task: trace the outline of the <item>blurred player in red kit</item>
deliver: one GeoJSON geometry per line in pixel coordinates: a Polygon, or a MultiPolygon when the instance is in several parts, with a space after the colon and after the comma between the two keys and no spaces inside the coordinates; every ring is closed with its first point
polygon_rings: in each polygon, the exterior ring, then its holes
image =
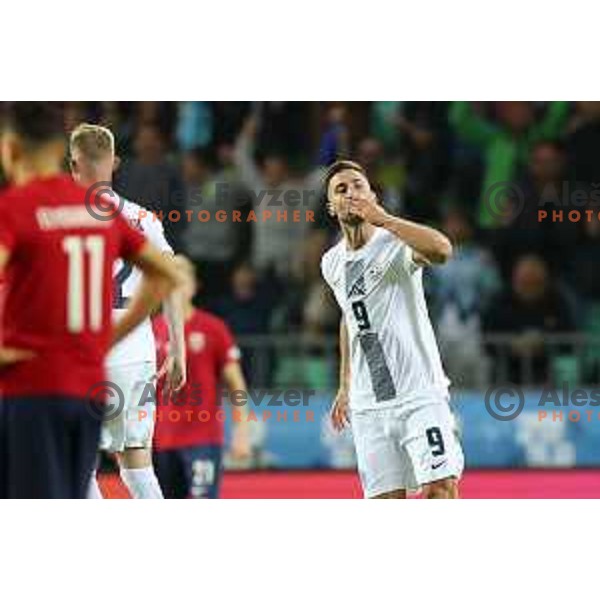
{"type": "Polygon", "coordinates": [[[12,185],[0,195],[0,279],[4,280],[0,351],[0,498],[85,498],[94,465],[101,423],[101,400],[92,390],[106,379],[103,365],[109,346],[133,330],[181,280],[176,269],[116,212],[107,219],[98,219],[86,204],[86,191],[61,171],[64,149],[62,114],[55,103],[19,102],[7,106],[0,147],[3,170],[12,185]],[[111,319],[112,293],[112,266],[117,257],[125,257],[144,271],[144,282],[121,320],[113,326],[111,319]]]}
{"type": "MultiPolygon", "coordinates": [[[[206,311],[194,308],[192,301],[198,284],[194,283],[194,266],[180,254],[175,260],[185,274],[185,283],[181,288],[184,305],[187,366],[187,384],[174,395],[159,378],[157,393],[157,418],[154,441],[155,447],[154,457],[155,469],[165,498],[218,498],[222,469],[225,409],[220,404],[218,396],[219,384],[224,382],[230,393],[241,392],[241,398],[247,398],[245,382],[239,361],[239,352],[232,335],[224,322],[206,311]]],[[[237,398],[232,412],[233,430],[231,453],[232,459],[241,460],[251,457],[248,427],[248,408],[245,400],[237,398]]],[[[156,318],[154,324],[160,365],[168,353],[168,329],[163,318],[156,318]]],[[[169,371],[167,363],[160,371],[169,371]]]]}

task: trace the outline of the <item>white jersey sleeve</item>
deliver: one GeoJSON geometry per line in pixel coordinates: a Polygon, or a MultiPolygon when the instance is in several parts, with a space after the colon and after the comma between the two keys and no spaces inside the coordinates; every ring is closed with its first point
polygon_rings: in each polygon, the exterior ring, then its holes
{"type": "Polygon", "coordinates": [[[165,237],[163,223],[153,214],[147,213],[141,221],[142,228],[149,241],[162,252],[173,254],[173,251],[165,237]]]}
{"type": "Polygon", "coordinates": [[[397,248],[395,255],[392,261],[392,268],[396,270],[399,275],[413,275],[421,266],[415,261],[413,249],[407,244],[389,232],[387,232],[389,237],[389,243],[397,248]]]}

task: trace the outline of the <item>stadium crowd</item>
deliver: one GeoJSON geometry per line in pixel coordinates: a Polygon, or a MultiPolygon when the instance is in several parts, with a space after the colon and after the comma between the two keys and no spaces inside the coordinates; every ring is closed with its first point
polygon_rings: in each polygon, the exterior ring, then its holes
{"type": "Polygon", "coordinates": [[[334,385],[333,344],[323,347],[321,340],[335,335],[340,317],[320,275],[320,256],[336,237],[337,230],[327,213],[320,190],[320,174],[336,158],[349,157],[363,165],[388,211],[440,226],[455,243],[455,256],[447,265],[426,272],[425,283],[445,363],[452,379],[460,386],[480,387],[495,379],[538,385],[557,377],[597,382],[600,378],[600,347],[589,340],[600,333],[600,278],[594,273],[600,258],[600,156],[600,102],[254,102],[199,102],[71,102],[63,104],[66,133],[84,120],[105,124],[115,132],[120,163],[115,180],[116,191],[161,215],[168,236],[176,249],[184,252],[196,263],[201,283],[198,301],[223,317],[245,344],[245,370],[254,384],[301,383],[317,387],[334,385]],[[301,362],[291,339],[302,344],[301,362]]]}

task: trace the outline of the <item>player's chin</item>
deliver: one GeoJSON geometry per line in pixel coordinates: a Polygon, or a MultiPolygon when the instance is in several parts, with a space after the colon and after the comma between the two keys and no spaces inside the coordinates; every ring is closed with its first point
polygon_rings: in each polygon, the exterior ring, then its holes
{"type": "Polygon", "coordinates": [[[352,214],[347,214],[342,220],[343,223],[347,225],[354,226],[358,225],[364,222],[364,219],[358,215],[352,214]]]}

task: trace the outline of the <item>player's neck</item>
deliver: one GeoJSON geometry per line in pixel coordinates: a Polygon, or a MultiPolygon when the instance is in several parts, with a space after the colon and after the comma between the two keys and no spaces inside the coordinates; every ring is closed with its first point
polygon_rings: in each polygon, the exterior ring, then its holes
{"type": "Polygon", "coordinates": [[[345,238],[347,246],[352,250],[357,250],[365,245],[371,238],[375,232],[375,227],[369,223],[364,222],[357,225],[351,225],[343,224],[342,227],[343,234],[345,238]]]}
{"type": "Polygon", "coordinates": [[[24,185],[35,179],[44,179],[56,176],[62,173],[62,166],[61,161],[59,161],[45,157],[32,157],[27,160],[21,161],[19,164],[15,165],[12,178],[14,183],[19,186],[24,185]]]}
{"type": "Polygon", "coordinates": [[[192,317],[195,309],[194,305],[190,303],[189,303],[184,306],[184,318],[185,322],[189,321],[192,317]]]}
{"type": "Polygon", "coordinates": [[[80,185],[87,188],[90,188],[94,186],[98,186],[98,189],[107,189],[109,186],[112,190],[112,173],[109,177],[105,177],[97,174],[90,178],[85,178],[80,180],[80,185]],[[98,185],[102,182],[102,186],[98,185]]]}

